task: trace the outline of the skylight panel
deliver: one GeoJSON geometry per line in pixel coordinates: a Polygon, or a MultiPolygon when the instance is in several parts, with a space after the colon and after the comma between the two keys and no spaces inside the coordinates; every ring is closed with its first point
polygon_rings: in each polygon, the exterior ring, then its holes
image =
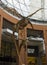
{"type": "Polygon", "coordinates": [[[4,3],[7,4],[7,1],[5,0],[0,0],[4,3]]]}
{"type": "Polygon", "coordinates": [[[21,4],[20,5],[19,7],[21,7],[21,10],[26,11],[27,11],[26,6],[21,4]]]}
{"type": "Polygon", "coordinates": [[[8,0],[6,1],[12,5],[13,4],[12,0],[8,0]]]}
{"type": "MultiPolygon", "coordinates": [[[[46,17],[47,20],[47,0],[1,0],[4,4],[7,4],[8,7],[15,8],[18,11],[18,13],[20,13],[21,15],[23,15],[23,16],[28,16],[30,14],[34,13],[34,12],[40,8],[44,7],[44,9],[36,13],[36,14],[33,15],[31,18],[34,18],[35,19],[35,18],[37,19],[40,18],[40,19],[43,19],[42,17],[43,17],[43,15],[42,14],[44,14],[44,17],[46,17]],[[44,1],[44,5],[43,5],[43,1],[44,1]],[[43,6],[42,5],[43,5],[43,6]]],[[[45,19],[45,18],[44,19],[45,19]]]]}
{"type": "Polygon", "coordinates": [[[19,3],[18,2],[14,2],[14,7],[20,9],[19,3]]]}
{"type": "Polygon", "coordinates": [[[24,4],[24,0],[20,0],[18,1],[22,4],[24,4]]]}

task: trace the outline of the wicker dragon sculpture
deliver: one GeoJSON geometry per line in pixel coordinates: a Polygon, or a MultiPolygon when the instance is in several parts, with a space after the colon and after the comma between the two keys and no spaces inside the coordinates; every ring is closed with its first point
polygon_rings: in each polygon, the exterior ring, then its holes
{"type": "MultiPolygon", "coordinates": [[[[21,65],[23,64],[22,61],[22,60],[19,54],[22,47],[23,46],[25,46],[26,48],[25,40],[22,40],[21,44],[19,45],[21,46],[17,46],[15,37],[14,36],[15,31],[19,32],[17,31],[22,30],[28,25],[26,24],[31,23],[32,29],[33,27],[33,26],[31,22],[30,21],[29,17],[33,16],[35,14],[39,11],[43,9],[44,8],[41,8],[35,11],[35,12],[30,15],[26,17],[23,16],[18,13],[18,17],[19,15],[21,17],[21,21],[20,19],[17,24],[14,25],[13,30],[13,37],[12,35],[13,39],[13,40],[15,44],[17,52],[17,54],[19,57],[21,65]]],[[[19,40],[19,39],[18,38],[18,40],[19,40]]]]}

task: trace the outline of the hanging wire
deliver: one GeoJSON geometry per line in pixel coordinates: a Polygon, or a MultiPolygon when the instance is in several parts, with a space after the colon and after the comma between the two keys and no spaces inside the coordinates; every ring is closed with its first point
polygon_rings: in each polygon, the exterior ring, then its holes
{"type": "Polygon", "coordinates": [[[22,12],[23,16],[24,16],[23,12],[21,8],[20,1],[18,0],[21,12],[22,12]]]}
{"type": "Polygon", "coordinates": [[[24,0],[24,4],[26,7],[26,8],[28,12],[27,4],[26,6],[25,0],[24,0]]]}

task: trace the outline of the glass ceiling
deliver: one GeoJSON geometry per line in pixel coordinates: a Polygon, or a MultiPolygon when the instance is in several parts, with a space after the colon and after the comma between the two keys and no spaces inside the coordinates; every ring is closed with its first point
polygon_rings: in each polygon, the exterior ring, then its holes
{"type": "Polygon", "coordinates": [[[7,6],[13,8],[15,8],[19,14],[20,13],[22,16],[26,16],[25,17],[33,13],[40,8],[45,8],[39,11],[31,17],[29,18],[33,19],[42,20],[47,20],[47,0],[0,0],[7,6]]]}

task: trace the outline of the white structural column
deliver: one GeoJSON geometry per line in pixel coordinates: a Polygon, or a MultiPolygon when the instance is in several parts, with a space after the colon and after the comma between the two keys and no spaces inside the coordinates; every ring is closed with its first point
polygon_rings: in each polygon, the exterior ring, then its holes
{"type": "Polygon", "coordinates": [[[41,0],[41,8],[43,8],[42,10],[41,11],[41,16],[42,20],[45,20],[45,10],[43,9],[45,9],[44,6],[45,8],[45,0],[41,0]]]}

